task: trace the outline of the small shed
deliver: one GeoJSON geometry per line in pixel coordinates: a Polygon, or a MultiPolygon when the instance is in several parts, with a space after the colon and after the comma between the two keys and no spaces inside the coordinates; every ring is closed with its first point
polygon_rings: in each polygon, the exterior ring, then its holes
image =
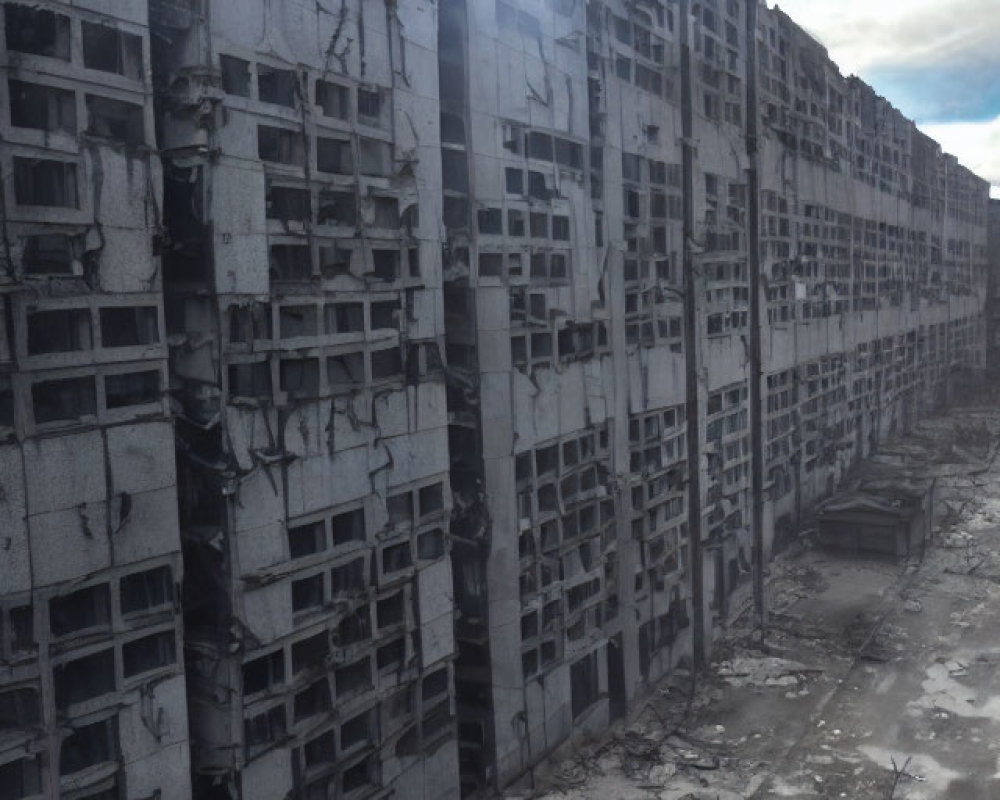
{"type": "Polygon", "coordinates": [[[916,477],[898,470],[877,470],[878,474],[870,474],[853,482],[850,489],[839,493],[820,505],[817,516],[821,545],[833,549],[892,558],[897,560],[922,557],[932,527],[935,480],[916,477]]]}

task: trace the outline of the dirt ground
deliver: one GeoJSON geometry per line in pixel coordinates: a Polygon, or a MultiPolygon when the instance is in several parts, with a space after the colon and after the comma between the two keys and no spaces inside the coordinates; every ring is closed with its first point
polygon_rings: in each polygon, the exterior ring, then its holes
{"type": "Polygon", "coordinates": [[[521,797],[576,800],[792,798],[1000,799],[1000,535],[1000,413],[996,406],[959,409],[921,423],[909,436],[884,446],[877,458],[921,466],[938,478],[933,540],[922,562],[897,564],[835,555],[814,548],[808,531],[769,567],[768,590],[771,614],[764,641],[739,623],[728,631],[707,674],[700,674],[692,697],[690,675],[675,674],[626,725],[616,726],[600,741],[577,746],[571,755],[537,770],[534,791],[521,797]]]}

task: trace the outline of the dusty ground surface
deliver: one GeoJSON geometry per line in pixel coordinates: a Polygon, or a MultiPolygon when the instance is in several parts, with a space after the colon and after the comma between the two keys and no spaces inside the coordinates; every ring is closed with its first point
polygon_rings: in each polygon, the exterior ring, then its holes
{"type": "Polygon", "coordinates": [[[679,675],[657,690],[642,711],[599,741],[578,746],[571,755],[537,770],[532,798],[589,800],[787,798],[1000,799],[1000,457],[1000,413],[996,406],[960,409],[922,423],[907,438],[885,445],[878,457],[923,466],[938,478],[936,523],[932,543],[921,563],[897,564],[835,556],[811,547],[808,534],[770,566],[768,589],[772,612],[763,647],[749,629],[732,628],[691,697],[689,676],[679,675]]]}

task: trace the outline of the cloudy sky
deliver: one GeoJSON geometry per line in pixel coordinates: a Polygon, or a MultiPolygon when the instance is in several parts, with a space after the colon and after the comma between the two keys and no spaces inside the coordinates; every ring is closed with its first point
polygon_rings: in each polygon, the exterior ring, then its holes
{"type": "Polygon", "coordinates": [[[1000,2],[996,0],[777,0],[769,0],[769,5],[777,5],[824,44],[845,75],[858,74],[965,165],[993,183],[992,195],[1000,198],[1000,2]]]}

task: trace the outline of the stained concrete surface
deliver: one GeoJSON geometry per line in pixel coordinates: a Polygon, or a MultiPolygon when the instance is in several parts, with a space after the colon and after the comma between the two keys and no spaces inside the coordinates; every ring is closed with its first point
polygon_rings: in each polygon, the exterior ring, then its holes
{"type": "Polygon", "coordinates": [[[749,627],[731,626],[708,673],[698,677],[693,697],[683,671],[651,692],[647,705],[599,741],[579,743],[535,771],[534,789],[521,792],[521,797],[584,798],[762,798],[785,797],[1000,799],[1000,568],[1000,411],[972,406],[930,419],[883,448],[875,458],[924,468],[938,478],[933,539],[923,561],[900,564],[833,555],[814,548],[808,529],[770,568],[768,591],[772,611],[764,645],[749,627]]]}

